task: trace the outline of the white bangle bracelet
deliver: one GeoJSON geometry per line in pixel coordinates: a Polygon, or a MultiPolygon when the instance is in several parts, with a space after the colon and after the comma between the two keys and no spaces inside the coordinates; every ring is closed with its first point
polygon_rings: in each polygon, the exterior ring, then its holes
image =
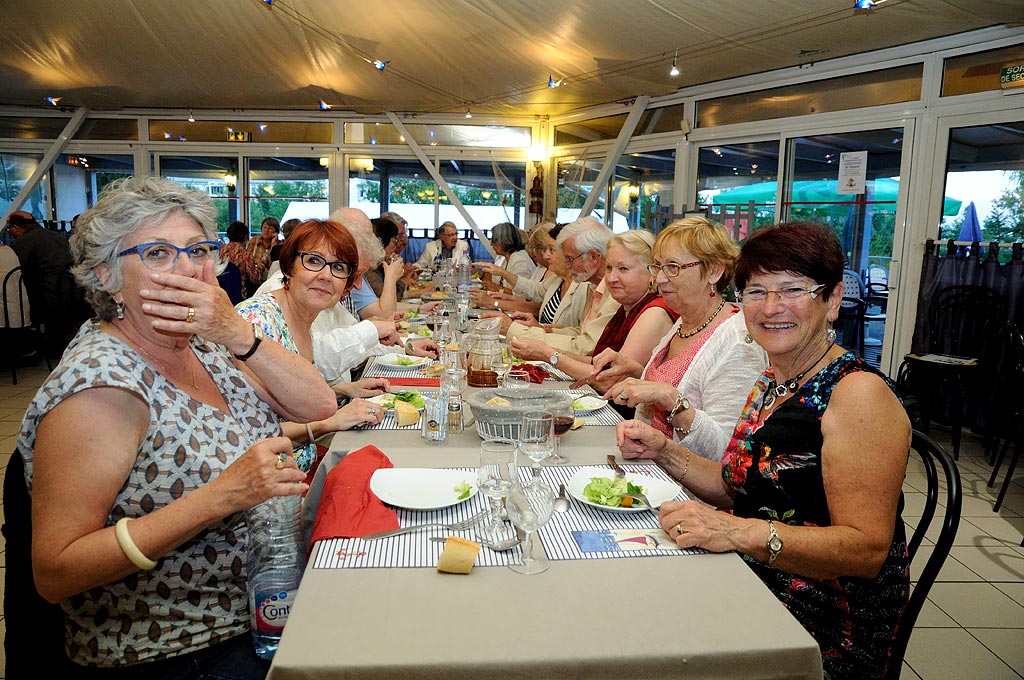
{"type": "Polygon", "coordinates": [[[315,438],[310,422],[305,424],[307,434],[309,439],[309,443],[312,444],[315,442],[315,438]]]}
{"type": "Polygon", "coordinates": [[[119,519],[115,526],[115,533],[118,544],[127,558],[139,569],[148,571],[152,569],[156,566],[157,562],[145,556],[137,546],[131,537],[128,531],[128,524],[131,520],[126,517],[119,519]]]}

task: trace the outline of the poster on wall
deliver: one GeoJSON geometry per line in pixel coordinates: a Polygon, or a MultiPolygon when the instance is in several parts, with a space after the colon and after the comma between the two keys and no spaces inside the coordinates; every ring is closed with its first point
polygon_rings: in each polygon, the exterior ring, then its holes
{"type": "Polygon", "coordinates": [[[855,195],[865,193],[867,161],[867,151],[859,151],[857,152],[848,152],[840,154],[839,166],[838,185],[837,193],[841,195],[855,195]]]}

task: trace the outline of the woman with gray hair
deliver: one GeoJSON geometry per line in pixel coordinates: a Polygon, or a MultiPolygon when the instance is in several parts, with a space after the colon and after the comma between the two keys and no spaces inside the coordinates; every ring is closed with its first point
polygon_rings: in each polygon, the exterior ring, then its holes
{"type": "Polygon", "coordinates": [[[96,205],[83,214],[71,242],[75,272],[99,318],[85,323],[27,409],[18,441],[32,498],[33,572],[41,596],[62,606],[66,616],[66,651],[84,673],[131,666],[164,677],[177,677],[201,671],[226,678],[264,677],[267,665],[256,657],[251,643],[245,569],[247,534],[244,511],[274,496],[299,495],[307,488],[291,455],[294,443],[282,434],[279,416],[299,423],[326,418],[336,410],[334,394],[310,363],[263,336],[261,330],[238,316],[216,280],[220,242],[215,231],[216,209],[206,195],[159,178],[128,178],[107,188],[96,205]]]}
{"type": "MultiPolygon", "coordinates": [[[[492,227],[491,244],[496,256],[494,266],[499,269],[507,271],[516,277],[529,277],[538,266],[526,250],[519,228],[513,224],[505,222],[492,227]]],[[[504,279],[500,273],[497,278],[490,281],[494,286],[488,286],[488,273],[485,267],[485,287],[497,290],[507,287],[511,289],[516,281],[504,279]]]]}

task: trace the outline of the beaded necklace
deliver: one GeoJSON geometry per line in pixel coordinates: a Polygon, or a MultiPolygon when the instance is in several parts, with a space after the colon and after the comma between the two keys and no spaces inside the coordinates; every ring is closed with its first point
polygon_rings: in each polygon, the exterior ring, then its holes
{"type": "Polygon", "coordinates": [[[835,344],[834,340],[816,361],[794,377],[784,381],[779,385],[773,378],[768,384],[763,403],[763,408],[771,408],[777,398],[782,398],[791,392],[795,392],[798,388],[803,377],[821,361],[828,353],[835,344]]]}
{"type": "Polygon", "coordinates": [[[686,339],[694,336],[706,329],[723,308],[725,304],[725,299],[722,298],[717,308],[702,324],[690,331],[683,333],[681,327],[677,330],[677,334],[680,339],[686,339]]]}

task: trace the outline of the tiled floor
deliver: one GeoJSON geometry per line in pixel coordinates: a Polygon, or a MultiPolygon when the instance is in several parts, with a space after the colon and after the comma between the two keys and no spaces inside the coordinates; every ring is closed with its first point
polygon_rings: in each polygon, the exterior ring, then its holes
{"type": "MultiPolygon", "coordinates": [[[[907,652],[903,680],[982,679],[1024,679],[1024,548],[1019,546],[1024,528],[1024,470],[1019,469],[999,514],[991,512],[996,490],[985,488],[990,471],[978,438],[966,434],[959,462],[964,489],[963,516],[954,546],[920,616],[907,652]]],[[[5,472],[23,411],[47,373],[45,367],[18,370],[19,385],[12,385],[9,373],[0,374],[0,468],[5,472]]],[[[906,520],[912,525],[923,504],[924,474],[912,461],[904,487],[907,503],[906,520]]],[[[929,548],[923,545],[912,572],[918,573],[929,548]]],[[[932,434],[946,446],[949,437],[939,428],[932,434]]],[[[3,552],[0,548],[0,572],[4,567],[3,552]]],[[[4,633],[4,621],[0,616],[0,634],[4,633]]]]}

